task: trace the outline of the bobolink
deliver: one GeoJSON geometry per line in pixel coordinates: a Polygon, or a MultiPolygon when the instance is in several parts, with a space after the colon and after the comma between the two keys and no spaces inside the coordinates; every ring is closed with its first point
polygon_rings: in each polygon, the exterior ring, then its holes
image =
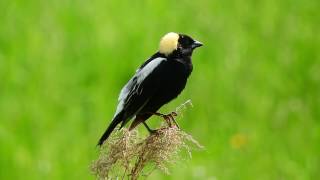
{"type": "Polygon", "coordinates": [[[128,130],[135,128],[138,124],[143,123],[149,131],[152,131],[145,122],[148,118],[154,114],[157,114],[158,109],[162,106],[178,96],[185,87],[188,78],[192,71],[193,67],[191,57],[194,49],[203,45],[201,43],[193,39],[189,36],[172,32],[171,32],[162,37],[159,46],[159,50],[139,67],[134,75],[122,89],[118,99],[119,102],[115,114],[111,123],[100,139],[98,145],[102,145],[105,140],[106,140],[117,125],[121,123],[121,129],[128,121],[134,117],[133,121],[128,130]]]}

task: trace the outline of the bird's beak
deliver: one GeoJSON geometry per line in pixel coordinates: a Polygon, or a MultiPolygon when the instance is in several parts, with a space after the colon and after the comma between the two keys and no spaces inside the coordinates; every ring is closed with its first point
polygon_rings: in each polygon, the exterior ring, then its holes
{"type": "Polygon", "coordinates": [[[195,40],[193,44],[192,45],[192,49],[194,49],[202,46],[204,45],[200,42],[195,40]]]}

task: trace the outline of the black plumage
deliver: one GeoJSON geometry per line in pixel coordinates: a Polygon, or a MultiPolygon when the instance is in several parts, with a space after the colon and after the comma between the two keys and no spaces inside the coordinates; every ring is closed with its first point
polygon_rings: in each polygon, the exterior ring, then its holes
{"type": "Polygon", "coordinates": [[[193,68],[191,58],[193,50],[203,45],[199,42],[186,35],[173,33],[169,33],[163,37],[160,43],[159,51],[140,66],[136,73],[122,89],[119,98],[119,104],[113,120],[99,141],[98,145],[102,145],[105,140],[106,140],[117,125],[121,123],[122,128],[129,120],[135,117],[129,129],[133,129],[139,124],[146,121],[151,116],[162,106],[178,96],[185,87],[187,80],[191,73],[193,68]]]}

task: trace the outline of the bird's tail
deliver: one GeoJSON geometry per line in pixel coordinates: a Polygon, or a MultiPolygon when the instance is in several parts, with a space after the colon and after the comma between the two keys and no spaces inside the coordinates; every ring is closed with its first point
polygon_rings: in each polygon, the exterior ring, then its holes
{"type": "Polygon", "coordinates": [[[104,133],[100,139],[98,143],[98,146],[101,146],[103,143],[110,135],[115,128],[123,119],[123,112],[120,113],[114,117],[114,118],[111,123],[108,127],[106,131],[104,133]]]}

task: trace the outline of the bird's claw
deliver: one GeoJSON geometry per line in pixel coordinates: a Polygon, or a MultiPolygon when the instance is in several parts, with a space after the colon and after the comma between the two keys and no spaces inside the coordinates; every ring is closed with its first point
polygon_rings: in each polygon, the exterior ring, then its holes
{"type": "Polygon", "coordinates": [[[169,115],[164,115],[162,116],[170,128],[171,126],[172,128],[171,117],[169,115]]]}
{"type": "Polygon", "coordinates": [[[174,117],[173,119],[172,119],[178,129],[180,129],[180,127],[174,117]]]}
{"type": "Polygon", "coordinates": [[[178,114],[176,112],[172,112],[166,115],[163,115],[163,117],[166,121],[169,127],[172,127],[172,121],[179,130],[180,128],[180,127],[175,119],[175,116],[176,118],[178,114]]]}
{"type": "Polygon", "coordinates": [[[163,118],[170,128],[171,126],[172,128],[172,120],[173,122],[178,129],[180,129],[180,127],[175,119],[175,117],[179,116],[178,115],[177,113],[173,111],[174,112],[172,112],[168,114],[164,114],[156,112],[155,113],[151,113],[151,114],[159,116],[163,118]]]}

